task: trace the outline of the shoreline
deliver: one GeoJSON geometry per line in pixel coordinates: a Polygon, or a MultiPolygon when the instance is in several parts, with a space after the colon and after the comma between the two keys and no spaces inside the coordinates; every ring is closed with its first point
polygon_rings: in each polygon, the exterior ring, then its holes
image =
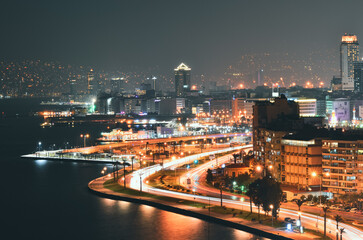
{"type": "MultiPolygon", "coordinates": [[[[227,216],[219,216],[213,212],[213,216],[204,212],[208,209],[201,209],[176,203],[164,201],[159,199],[154,199],[150,197],[133,195],[124,193],[115,192],[104,187],[105,178],[101,177],[93,180],[88,183],[88,188],[90,192],[100,197],[116,200],[131,202],[133,203],[146,205],[170,212],[199,219],[211,223],[217,224],[239,230],[269,239],[287,240],[296,239],[310,239],[306,236],[297,238],[298,236],[296,233],[281,231],[276,234],[265,230],[277,230],[265,225],[259,225],[258,228],[246,225],[247,221],[240,218],[238,223],[235,217],[229,219],[227,216]]],[[[259,223],[253,222],[248,221],[250,225],[255,225],[259,223]]]]}

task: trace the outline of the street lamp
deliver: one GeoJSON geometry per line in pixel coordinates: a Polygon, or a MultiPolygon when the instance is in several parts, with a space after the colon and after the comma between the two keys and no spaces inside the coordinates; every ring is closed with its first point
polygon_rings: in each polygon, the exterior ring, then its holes
{"type": "Polygon", "coordinates": [[[272,227],[273,225],[273,210],[274,206],[272,204],[269,206],[271,210],[272,222],[272,227]]]}
{"type": "Polygon", "coordinates": [[[41,147],[42,143],[39,141],[38,143],[38,147],[39,151],[41,151],[41,147]]]}
{"type": "Polygon", "coordinates": [[[243,198],[245,197],[241,197],[240,202],[241,200],[241,207],[242,205],[241,209],[243,213],[243,203],[245,199],[243,198]]]}
{"type": "Polygon", "coordinates": [[[91,136],[88,134],[81,134],[80,137],[83,138],[84,143],[84,147],[86,147],[86,138],[89,138],[91,136]]]}
{"type": "MultiPolygon", "coordinates": [[[[320,180],[320,204],[321,206],[322,192],[322,180],[323,174],[318,174],[315,172],[313,172],[312,175],[312,177],[316,177],[319,176],[320,180]]],[[[330,176],[330,174],[331,173],[327,172],[326,171],[325,176],[329,177],[327,176],[330,176]]]]}

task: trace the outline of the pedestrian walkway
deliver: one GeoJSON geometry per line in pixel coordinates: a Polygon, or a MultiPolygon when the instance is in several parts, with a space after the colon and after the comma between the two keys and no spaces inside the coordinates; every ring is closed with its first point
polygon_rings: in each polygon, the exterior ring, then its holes
{"type": "Polygon", "coordinates": [[[155,202],[163,205],[168,206],[205,215],[205,216],[209,216],[245,226],[282,236],[287,238],[299,240],[312,239],[319,239],[317,236],[310,233],[298,234],[300,233],[289,232],[281,229],[277,229],[270,226],[263,225],[258,223],[246,220],[228,215],[219,213],[211,212],[206,208],[199,208],[188,205],[181,204],[153,198],[150,197],[130,195],[116,192],[103,187],[104,182],[112,178],[113,177],[105,177],[99,178],[92,181],[88,185],[91,190],[112,196],[126,197],[129,198],[139,199],[151,202],[155,202]]]}

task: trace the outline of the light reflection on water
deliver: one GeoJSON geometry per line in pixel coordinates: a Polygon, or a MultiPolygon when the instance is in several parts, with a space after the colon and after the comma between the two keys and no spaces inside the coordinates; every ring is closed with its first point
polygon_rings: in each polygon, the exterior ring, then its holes
{"type": "Polygon", "coordinates": [[[46,164],[47,162],[47,160],[42,159],[38,159],[33,161],[35,162],[37,166],[42,166],[46,164]]]}
{"type": "Polygon", "coordinates": [[[253,238],[253,235],[215,224],[211,224],[201,220],[164,211],[152,207],[132,203],[101,198],[91,193],[87,188],[88,182],[99,176],[104,164],[91,164],[63,161],[54,161],[21,159],[19,155],[33,152],[40,140],[46,146],[54,143],[58,146],[73,139],[77,139],[71,145],[78,145],[79,136],[87,130],[92,130],[91,135],[98,136],[100,131],[93,127],[77,126],[73,128],[52,128],[39,129],[39,119],[0,119],[0,123],[9,127],[1,128],[3,138],[0,138],[0,145],[2,149],[0,161],[2,168],[7,170],[2,172],[2,177],[9,180],[2,188],[2,216],[5,220],[2,226],[2,239],[35,239],[39,240],[90,239],[116,239],[120,240],[147,239],[195,240],[206,239],[218,240],[223,239],[263,239],[261,238],[253,238]]]}
{"type": "Polygon", "coordinates": [[[105,199],[100,199],[105,214],[110,215],[106,218],[117,219],[127,219],[127,222],[117,221],[116,226],[126,232],[122,235],[125,237],[127,236],[133,239],[144,239],[173,240],[183,240],[188,239],[192,240],[207,239],[233,239],[259,240],[264,238],[258,237],[248,233],[234,229],[225,227],[219,225],[206,222],[199,219],[160,210],[156,208],[145,205],[141,205],[128,202],[105,199]]]}

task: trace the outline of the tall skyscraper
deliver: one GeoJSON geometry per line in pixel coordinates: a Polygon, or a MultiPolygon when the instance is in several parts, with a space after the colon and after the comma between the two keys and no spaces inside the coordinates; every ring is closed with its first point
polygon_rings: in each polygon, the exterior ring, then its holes
{"type": "Polygon", "coordinates": [[[156,92],[156,86],[157,88],[156,83],[157,78],[155,76],[151,76],[146,79],[149,81],[151,81],[152,85],[152,87],[156,92]]]}
{"type": "Polygon", "coordinates": [[[352,34],[346,34],[341,37],[343,38],[342,39],[340,49],[340,58],[341,70],[342,86],[342,90],[354,90],[354,67],[353,63],[356,61],[359,61],[359,44],[357,38],[357,36],[352,34]]]}
{"type": "Polygon", "coordinates": [[[259,69],[258,71],[257,69],[256,78],[256,82],[257,86],[262,86],[264,82],[264,78],[263,73],[264,70],[263,69],[259,69]]]}
{"type": "Polygon", "coordinates": [[[114,93],[122,93],[125,89],[125,82],[124,78],[120,77],[114,77],[116,78],[111,78],[111,91],[114,93]]]}
{"type": "Polygon", "coordinates": [[[87,81],[88,85],[87,83],[88,94],[94,94],[95,86],[95,78],[93,69],[91,69],[87,75],[87,81]]]}
{"type": "Polygon", "coordinates": [[[358,92],[363,92],[363,61],[358,61],[360,62],[354,62],[354,90],[358,92]]]}
{"type": "Polygon", "coordinates": [[[175,70],[174,68],[175,74],[175,88],[176,96],[181,96],[185,95],[185,93],[190,91],[191,85],[191,68],[190,68],[186,65],[183,63],[181,63],[175,70]]]}

